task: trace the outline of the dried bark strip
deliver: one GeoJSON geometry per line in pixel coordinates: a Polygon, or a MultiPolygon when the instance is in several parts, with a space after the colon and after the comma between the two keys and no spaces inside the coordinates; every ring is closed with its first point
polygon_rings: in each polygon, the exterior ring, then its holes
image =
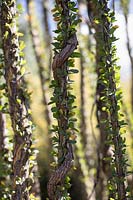
{"type": "Polygon", "coordinates": [[[28,187],[29,187],[31,181],[29,177],[30,172],[29,163],[29,157],[31,152],[30,148],[32,143],[31,134],[32,136],[31,121],[29,111],[28,93],[24,85],[23,77],[21,75],[21,58],[19,54],[19,45],[17,33],[16,22],[16,2],[13,0],[2,1],[1,10],[1,27],[3,43],[4,58],[5,66],[5,76],[7,87],[7,92],[9,103],[10,114],[14,136],[13,159],[13,183],[12,185],[13,189],[12,196],[12,200],[29,200],[29,191],[28,187]]]}

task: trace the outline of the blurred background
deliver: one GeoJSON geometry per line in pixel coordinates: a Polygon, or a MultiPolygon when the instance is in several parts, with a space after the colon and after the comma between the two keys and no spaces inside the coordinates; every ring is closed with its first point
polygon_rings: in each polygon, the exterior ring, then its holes
{"type": "MultiPolygon", "coordinates": [[[[35,147],[38,151],[37,157],[39,182],[37,182],[36,190],[38,194],[38,198],[45,200],[47,196],[47,187],[46,187],[51,170],[50,166],[52,161],[51,148],[52,148],[51,144],[49,128],[54,121],[51,112],[51,108],[48,104],[52,95],[52,90],[49,86],[52,79],[52,75],[51,66],[53,54],[51,42],[52,43],[55,37],[53,30],[56,30],[56,23],[53,19],[51,9],[54,8],[54,0],[18,0],[17,3],[18,11],[22,13],[19,16],[19,31],[23,34],[22,39],[26,45],[24,49],[26,63],[26,71],[24,76],[27,81],[29,89],[31,93],[31,104],[35,128],[34,133],[35,143],[35,147]]],[[[100,199],[96,193],[98,192],[93,188],[97,180],[96,178],[97,168],[97,148],[99,144],[99,132],[97,126],[97,122],[95,114],[95,107],[94,103],[96,86],[95,59],[95,41],[93,32],[90,28],[86,1],[82,0],[79,0],[77,4],[79,8],[79,15],[82,21],[77,30],[79,45],[78,49],[82,55],[82,59],[80,58],[75,59],[75,65],[78,70],[79,68],[79,73],[73,76],[73,92],[77,98],[76,99],[75,104],[77,108],[75,112],[78,120],[76,125],[79,130],[77,137],[77,142],[74,149],[75,157],[75,169],[70,173],[71,183],[70,193],[73,200],[96,200],[100,199]]],[[[126,1],[123,7],[120,0],[109,1],[110,9],[114,9],[116,18],[115,24],[119,26],[115,34],[120,39],[116,41],[117,50],[117,54],[119,58],[118,62],[121,67],[120,71],[121,77],[121,86],[123,93],[123,102],[122,111],[128,124],[125,128],[126,132],[127,151],[127,155],[130,167],[129,168],[132,172],[133,164],[133,116],[132,93],[131,89],[133,78],[133,39],[132,35],[133,19],[133,0],[126,1]],[[128,8],[126,13],[125,11],[126,5],[128,8]]],[[[133,191],[133,180],[130,176],[129,181],[133,191]]]]}

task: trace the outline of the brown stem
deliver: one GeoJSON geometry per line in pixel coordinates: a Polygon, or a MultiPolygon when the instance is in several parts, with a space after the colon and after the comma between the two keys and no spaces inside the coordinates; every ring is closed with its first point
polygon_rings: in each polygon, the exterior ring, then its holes
{"type": "MultiPolygon", "coordinates": [[[[58,188],[63,185],[64,179],[71,167],[72,166],[73,156],[72,144],[67,140],[69,140],[69,136],[67,132],[69,128],[69,113],[70,111],[68,105],[68,92],[67,88],[68,72],[68,67],[67,62],[69,57],[77,47],[77,41],[76,34],[68,34],[69,27],[71,22],[70,21],[69,11],[68,4],[69,0],[56,0],[56,5],[61,7],[62,13],[61,15],[65,17],[63,18],[62,19],[62,32],[65,36],[63,41],[62,44],[62,48],[60,52],[54,56],[53,62],[52,66],[54,79],[56,82],[58,86],[58,90],[60,91],[56,105],[59,115],[58,120],[57,118],[59,132],[58,130],[58,134],[59,143],[58,156],[58,166],[56,170],[54,172],[49,180],[48,185],[48,191],[49,199],[51,200],[55,200],[62,199],[63,195],[62,191],[58,188]],[[60,133],[61,130],[64,134],[60,133]]],[[[56,93],[56,89],[55,87],[55,91],[56,93]]]]}
{"type": "MultiPolygon", "coordinates": [[[[122,163],[124,160],[125,159],[122,151],[123,150],[121,146],[122,140],[122,138],[120,134],[120,127],[118,113],[118,103],[116,97],[116,89],[115,76],[115,72],[112,63],[112,58],[109,52],[111,52],[111,47],[112,47],[109,40],[110,38],[109,34],[110,30],[110,23],[105,16],[102,16],[103,25],[102,23],[103,28],[102,33],[103,31],[103,40],[105,47],[105,52],[108,52],[108,55],[106,57],[106,68],[108,73],[109,87],[109,91],[110,95],[108,95],[108,98],[110,106],[110,117],[112,130],[113,136],[113,140],[115,151],[114,155],[115,159],[115,164],[117,177],[119,177],[119,181],[116,182],[118,195],[118,199],[125,200],[127,199],[126,194],[125,178],[126,174],[126,168],[125,163],[123,167],[122,163]]],[[[108,8],[106,0],[103,0],[101,3],[102,7],[104,4],[104,6],[103,10],[107,11],[108,8]]]]}
{"type": "Polygon", "coordinates": [[[96,192],[97,190],[97,194],[99,197],[99,193],[100,191],[100,195],[99,199],[103,200],[107,199],[106,186],[107,188],[107,179],[109,176],[109,164],[104,158],[108,157],[109,144],[108,146],[106,143],[108,135],[106,127],[107,127],[107,123],[103,123],[108,119],[108,115],[107,111],[103,111],[103,107],[106,107],[106,104],[102,99],[103,96],[106,96],[105,86],[104,85],[100,83],[101,73],[101,69],[102,67],[100,65],[101,61],[100,57],[101,59],[99,48],[99,42],[97,39],[97,37],[99,33],[101,29],[101,27],[99,26],[96,33],[96,61],[97,69],[96,69],[98,78],[97,76],[98,82],[97,80],[96,95],[96,103],[97,107],[96,114],[99,128],[100,134],[100,143],[99,147],[100,159],[100,169],[99,178],[99,182],[96,192]],[[99,32],[98,31],[99,29],[99,32]]]}
{"type": "Polygon", "coordinates": [[[80,49],[81,58],[80,59],[80,68],[81,66],[80,72],[80,76],[81,74],[80,79],[81,81],[80,86],[81,102],[81,109],[80,107],[81,113],[80,111],[81,115],[81,126],[80,124],[81,133],[83,140],[84,147],[86,147],[87,143],[87,127],[86,122],[85,118],[86,120],[85,113],[85,96],[84,98],[85,93],[84,89],[85,89],[84,75],[85,71],[84,68],[84,64],[83,64],[84,62],[82,49],[80,49]]]}
{"type": "Polygon", "coordinates": [[[98,183],[96,189],[96,195],[99,200],[105,200],[107,199],[107,195],[106,191],[107,187],[107,180],[109,176],[109,164],[104,158],[108,156],[108,153],[109,147],[106,143],[108,135],[106,128],[107,124],[103,123],[104,122],[108,119],[108,115],[107,111],[103,111],[102,107],[106,107],[106,103],[101,99],[103,96],[106,96],[106,89],[104,84],[100,83],[101,73],[102,67],[100,63],[101,63],[102,59],[100,49],[99,35],[100,35],[102,31],[102,27],[101,24],[95,25],[93,23],[93,17],[97,16],[98,12],[97,8],[93,2],[92,0],[87,0],[87,5],[88,13],[91,23],[91,27],[93,27],[94,28],[96,32],[94,36],[96,41],[96,69],[97,77],[96,96],[96,113],[98,124],[99,129],[100,133],[100,141],[98,149],[99,165],[97,173],[98,179],[98,183]]]}
{"type": "MultiPolygon", "coordinates": [[[[4,142],[5,136],[5,118],[4,114],[0,111],[0,155],[3,151],[4,152],[5,147],[3,146],[5,146],[4,142]]],[[[0,107],[2,104],[1,99],[0,101],[0,107]]]]}
{"type": "MultiPolygon", "coordinates": [[[[117,101],[115,94],[116,90],[115,78],[115,74],[112,63],[112,58],[110,53],[111,51],[112,45],[110,42],[110,23],[107,19],[104,13],[107,13],[108,9],[106,0],[99,1],[99,4],[94,1],[87,0],[90,4],[91,2],[94,7],[93,16],[99,19],[100,19],[100,23],[96,24],[96,23],[92,24],[96,31],[95,37],[97,46],[96,47],[97,72],[98,76],[97,91],[97,115],[100,129],[101,141],[101,148],[102,158],[103,160],[106,156],[107,158],[109,146],[104,143],[107,141],[108,133],[107,127],[110,127],[109,120],[111,121],[111,125],[113,134],[113,140],[115,151],[114,158],[115,156],[115,164],[117,177],[121,180],[116,182],[116,183],[118,195],[118,199],[124,199],[126,200],[126,194],[125,183],[126,182],[122,181],[125,177],[125,171],[126,169],[120,164],[124,161],[124,156],[122,152],[121,144],[122,140],[120,133],[120,127],[118,118],[117,101]],[[101,98],[103,97],[108,97],[109,105],[110,103],[109,116],[108,114],[106,110],[107,109],[102,109],[107,107],[107,102],[101,98]],[[100,82],[103,78],[104,75],[105,79],[109,80],[108,86],[105,84],[100,82]],[[106,70],[108,74],[107,78],[107,74],[103,73],[104,66],[101,66],[101,63],[105,63],[106,70]],[[103,57],[102,52],[107,52],[108,54],[103,57]],[[111,94],[109,96],[107,92],[108,90],[111,94]],[[100,5],[102,9],[99,9],[100,5]]],[[[104,166],[106,166],[108,170],[109,164],[108,166],[106,162],[104,165],[104,159],[102,162],[102,167],[101,167],[107,178],[109,177],[107,171],[104,170],[104,166]]],[[[102,183],[100,187],[104,184],[101,178],[102,183]]],[[[101,187],[100,192],[103,191],[101,187]]],[[[104,197],[103,195],[102,200],[104,197]]]]}
{"type": "Polygon", "coordinates": [[[10,114],[14,136],[13,159],[13,186],[12,184],[13,191],[12,196],[12,200],[29,200],[29,191],[30,181],[29,172],[30,168],[29,163],[30,149],[32,141],[31,137],[32,133],[31,122],[31,118],[29,114],[29,104],[27,96],[27,91],[24,87],[23,77],[19,78],[21,73],[20,70],[21,69],[19,51],[19,46],[18,37],[16,31],[16,23],[15,19],[16,15],[16,6],[15,1],[9,0],[2,2],[1,9],[1,29],[2,35],[3,47],[5,66],[5,76],[7,88],[7,92],[9,103],[10,114]]]}

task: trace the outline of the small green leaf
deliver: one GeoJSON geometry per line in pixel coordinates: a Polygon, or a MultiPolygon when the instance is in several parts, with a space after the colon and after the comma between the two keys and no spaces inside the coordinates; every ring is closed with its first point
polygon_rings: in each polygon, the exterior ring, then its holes
{"type": "Polygon", "coordinates": [[[68,70],[69,75],[70,74],[76,73],[80,72],[76,69],[72,69],[68,70]]]}
{"type": "Polygon", "coordinates": [[[71,55],[72,58],[80,58],[80,56],[81,56],[79,52],[73,52],[71,55]]]}
{"type": "Polygon", "coordinates": [[[56,107],[52,107],[51,110],[53,112],[57,112],[58,110],[58,108],[56,107]]]}

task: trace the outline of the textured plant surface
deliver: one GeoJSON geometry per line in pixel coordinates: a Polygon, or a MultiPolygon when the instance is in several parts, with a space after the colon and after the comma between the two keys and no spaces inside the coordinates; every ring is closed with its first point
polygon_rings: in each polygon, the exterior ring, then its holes
{"type": "Polygon", "coordinates": [[[103,1],[98,2],[94,0],[93,2],[96,7],[96,12],[94,18],[93,25],[96,29],[96,38],[98,46],[97,47],[97,51],[99,52],[98,57],[98,82],[98,87],[99,85],[98,91],[100,91],[100,95],[98,94],[100,105],[100,110],[102,111],[97,114],[106,114],[103,119],[99,118],[101,120],[100,123],[104,128],[102,133],[105,138],[104,142],[107,142],[103,145],[110,145],[114,149],[110,158],[104,155],[103,161],[111,160],[111,166],[112,174],[109,174],[108,180],[109,194],[109,199],[127,199],[127,195],[125,183],[127,162],[125,155],[125,139],[121,135],[121,129],[125,124],[124,120],[121,119],[120,107],[121,105],[121,92],[117,85],[119,81],[119,76],[116,72],[119,68],[116,63],[117,60],[116,55],[116,48],[114,44],[116,40],[114,36],[114,32],[118,26],[112,25],[115,20],[114,13],[110,11],[107,5],[108,1],[103,0],[103,1]]]}
{"type": "Polygon", "coordinates": [[[57,163],[58,163],[54,172],[51,176],[48,185],[48,194],[50,200],[59,199],[70,199],[68,192],[67,194],[67,189],[70,185],[68,176],[65,180],[66,176],[72,166],[73,156],[72,144],[75,143],[75,131],[76,131],[74,123],[75,121],[73,109],[75,108],[73,104],[75,96],[70,93],[71,86],[72,82],[70,79],[70,74],[77,73],[77,70],[73,68],[74,66],[74,62],[73,58],[78,56],[79,58],[79,53],[73,51],[77,48],[77,41],[75,28],[79,21],[76,14],[77,10],[75,2],[67,0],[63,0],[61,1],[56,1],[55,7],[53,11],[54,20],[57,21],[57,30],[54,32],[57,33],[54,44],[53,42],[55,55],[53,59],[52,70],[53,68],[53,75],[54,79],[51,84],[54,89],[53,96],[50,103],[54,103],[56,107],[52,107],[53,116],[57,119],[57,125],[53,125],[53,129],[52,131],[54,135],[52,139],[53,140],[54,148],[58,149],[53,152],[57,157],[57,163]]]}
{"type": "Polygon", "coordinates": [[[115,31],[118,27],[116,23],[114,12],[118,13],[118,3],[120,3],[125,21],[125,26],[127,46],[130,62],[132,65],[132,56],[130,38],[129,39],[128,19],[130,12],[131,0],[121,0],[117,1],[105,0],[54,0],[56,1],[46,0],[37,1],[31,0],[22,1],[12,0],[0,0],[0,200],[38,200],[42,199],[57,200],[127,200],[132,199],[132,190],[133,180],[130,163],[132,165],[132,146],[133,128],[131,116],[132,114],[132,105],[131,98],[129,102],[128,86],[133,83],[124,77],[125,96],[122,100],[122,93],[120,87],[120,68],[117,64],[115,31]],[[38,159],[38,167],[36,164],[35,148],[39,150],[38,159]],[[35,133],[31,117],[31,112],[36,128],[35,133]],[[28,87],[33,94],[30,101],[30,93],[28,87]],[[32,137],[33,133],[37,140],[33,141],[32,137]],[[75,51],[79,42],[79,51],[75,51]],[[129,123],[126,129],[125,119],[129,123]],[[126,141],[124,137],[127,129],[126,141]],[[18,32],[18,27],[23,33],[18,32]],[[125,116],[120,111],[124,111],[125,116]],[[26,72],[27,66],[29,73],[26,72]],[[27,60],[27,64],[24,58],[24,56],[27,60]],[[79,15],[82,20],[79,20],[79,15]],[[21,36],[25,42],[23,42],[21,36]]]}
{"type": "Polygon", "coordinates": [[[32,141],[31,137],[32,133],[32,125],[29,106],[29,94],[25,86],[25,83],[23,77],[24,66],[25,61],[23,59],[23,53],[22,51],[24,47],[24,43],[22,41],[19,45],[18,37],[19,33],[17,32],[16,21],[16,2],[11,0],[6,1],[2,1],[1,8],[1,30],[3,42],[3,47],[5,67],[6,93],[7,92],[9,103],[9,111],[11,119],[14,136],[13,158],[12,171],[13,169],[12,182],[13,180],[12,187],[13,190],[12,195],[12,199],[16,200],[25,199],[30,199],[29,191],[31,188],[31,182],[30,172],[32,166],[32,162],[30,162],[31,148],[32,141]]]}
{"type": "Polygon", "coordinates": [[[10,179],[8,175],[9,174],[11,173],[11,156],[9,152],[9,147],[7,142],[6,142],[8,135],[7,137],[6,128],[6,115],[8,112],[8,106],[6,94],[5,89],[5,82],[3,76],[4,78],[4,73],[3,66],[4,68],[3,57],[3,52],[1,48],[0,49],[0,170],[0,183],[1,187],[0,192],[0,199],[4,200],[8,199],[7,200],[11,198],[10,191],[11,187],[10,186],[10,179]]]}

